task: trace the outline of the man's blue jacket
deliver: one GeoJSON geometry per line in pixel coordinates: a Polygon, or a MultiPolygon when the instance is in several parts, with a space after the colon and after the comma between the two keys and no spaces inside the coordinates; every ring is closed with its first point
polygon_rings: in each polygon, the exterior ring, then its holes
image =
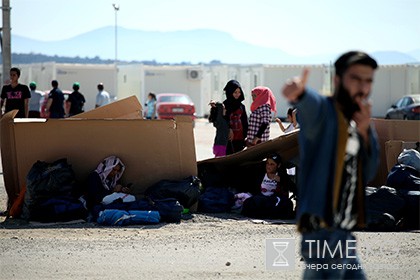
{"type": "MultiPolygon", "coordinates": [[[[348,122],[344,117],[333,98],[320,95],[311,89],[306,89],[300,99],[294,104],[297,108],[298,112],[297,116],[300,127],[299,138],[299,148],[300,158],[298,170],[298,202],[297,213],[298,225],[303,214],[317,217],[328,226],[333,226],[333,212],[337,210],[339,198],[341,191],[341,173],[343,169],[345,149],[348,133],[348,122]]],[[[360,135],[359,168],[358,172],[359,176],[356,201],[358,210],[358,227],[364,227],[364,201],[365,193],[364,188],[368,182],[375,177],[379,163],[379,147],[375,130],[371,126],[369,133],[369,144],[366,145],[360,135]]]]}

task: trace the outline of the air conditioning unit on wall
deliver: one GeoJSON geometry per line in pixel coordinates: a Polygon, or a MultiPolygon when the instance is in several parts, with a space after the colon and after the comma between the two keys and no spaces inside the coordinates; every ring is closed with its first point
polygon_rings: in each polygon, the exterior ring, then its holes
{"type": "Polygon", "coordinates": [[[202,79],[202,72],[201,70],[193,69],[188,69],[187,72],[187,78],[191,80],[197,80],[202,79]]]}

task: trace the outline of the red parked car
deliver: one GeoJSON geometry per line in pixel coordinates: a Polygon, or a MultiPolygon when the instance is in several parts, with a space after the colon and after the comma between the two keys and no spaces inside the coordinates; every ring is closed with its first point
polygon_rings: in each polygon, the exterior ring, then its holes
{"type": "Polygon", "coordinates": [[[187,116],[191,116],[193,122],[196,117],[195,106],[191,99],[188,95],[179,93],[162,93],[157,95],[157,100],[156,107],[157,115],[158,119],[172,119],[176,116],[182,115],[187,116]]]}

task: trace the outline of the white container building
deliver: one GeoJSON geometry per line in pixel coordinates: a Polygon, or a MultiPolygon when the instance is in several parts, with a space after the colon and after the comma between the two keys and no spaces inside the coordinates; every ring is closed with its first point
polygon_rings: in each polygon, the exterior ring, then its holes
{"type": "MultiPolygon", "coordinates": [[[[288,79],[296,76],[300,76],[304,67],[309,68],[310,72],[308,86],[316,90],[322,95],[330,95],[332,87],[333,67],[327,64],[323,65],[229,65],[225,64],[209,65],[153,66],[141,64],[131,65],[106,65],[64,64],[52,62],[48,63],[17,65],[23,71],[19,82],[27,84],[31,81],[37,82],[39,90],[51,90],[50,82],[54,79],[58,80],[62,90],[71,90],[72,84],[77,81],[81,84],[80,90],[85,96],[87,100],[85,110],[94,109],[97,90],[96,86],[100,82],[104,83],[105,89],[113,96],[119,99],[133,95],[137,96],[141,104],[145,103],[148,92],[161,93],[186,93],[191,97],[196,107],[198,117],[206,116],[210,110],[208,104],[210,100],[223,101],[225,97],[223,91],[225,85],[231,78],[240,81],[245,94],[245,103],[248,113],[251,102],[251,91],[253,87],[260,85],[269,87],[273,92],[277,101],[277,116],[285,117],[289,105],[281,94],[281,88],[288,79]]],[[[372,111],[372,116],[381,118],[385,116],[386,111],[396,100],[405,95],[412,94],[420,94],[420,64],[408,64],[404,65],[387,65],[381,66],[376,73],[371,99],[373,104],[372,111]]]]}

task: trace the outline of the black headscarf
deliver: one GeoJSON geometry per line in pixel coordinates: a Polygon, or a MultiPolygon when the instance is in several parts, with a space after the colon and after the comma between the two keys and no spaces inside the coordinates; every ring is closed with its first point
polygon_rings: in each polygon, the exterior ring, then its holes
{"type": "Polygon", "coordinates": [[[241,86],[239,82],[235,80],[230,80],[226,85],[224,89],[226,96],[226,100],[223,102],[225,106],[227,114],[225,115],[229,115],[232,112],[236,110],[242,105],[242,101],[244,100],[244,94],[242,90],[241,86]],[[233,94],[237,88],[239,88],[241,92],[241,96],[237,99],[233,98],[233,94]]]}

